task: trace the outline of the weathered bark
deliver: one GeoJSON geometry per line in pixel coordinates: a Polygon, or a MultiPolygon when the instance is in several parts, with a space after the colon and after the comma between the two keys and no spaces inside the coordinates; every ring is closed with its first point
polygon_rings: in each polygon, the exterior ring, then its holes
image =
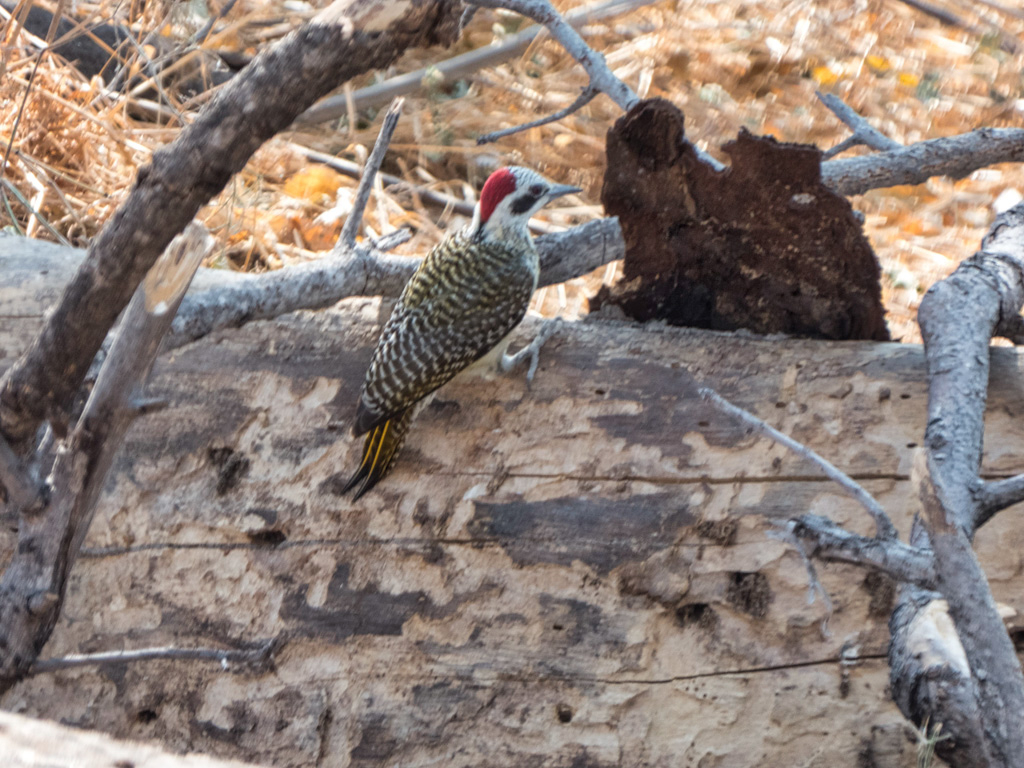
{"type": "Polygon", "coordinates": [[[25,357],[0,382],[0,436],[18,444],[29,440],[44,419],[51,419],[59,434],[67,422],[67,410],[105,336],[141,280],[163,249],[269,138],[285,128],[316,99],[357,74],[389,64],[405,49],[414,45],[450,44],[457,37],[460,1],[403,0],[382,5],[368,0],[340,0],[258,57],[225,87],[170,144],[154,153],[151,164],[141,169],[126,200],[91,244],[87,258],[25,357]]]}
{"type": "MultiPolygon", "coordinates": [[[[857,478],[879,499],[907,538],[912,444],[921,443],[927,394],[922,349],[912,345],[757,340],[721,334],[603,322],[568,325],[546,345],[532,390],[518,377],[454,383],[419,417],[393,475],[358,504],[335,494],[359,451],[347,428],[384,309],[376,300],[349,300],[336,311],[293,315],[210,336],[158,362],[152,390],[172,405],[136,423],[101,504],[47,655],[152,646],[231,647],[273,637],[285,639],[273,673],[226,673],[210,663],[159,661],[48,673],[19,684],[2,705],[168,745],[279,765],[521,765],[675,765],[715,759],[722,765],[912,766],[914,747],[886,690],[886,624],[894,599],[891,585],[848,565],[822,564],[819,575],[835,602],[827,637],[820,632],[826,608],[806,602],[807,576],[800,556],[770,536],[769,519],[816,511],[865,534],[874,530],[869,516],[811,467],[745,430],[694,397],[694,382],[709,386],[805,443],[857,478]]],[[[984,476],[1002,476],[1022,465],[1020,354],[1012,349],[994,349],[984,476]]],[[[1024,538],[1006,515],[980,530],[975,544],[999,600],[1024,613],[1019,557],[1024,538]]],[[[6,332],[29,337],[39,319],[7,317],[6,332]]]]}
{"type": "MultiPolygon", "coordinates": [[[[979,475],[982,456],[992,336],[1017,332],[1024,298],[1024,205],[1003,213],[983,242],[981,250],[965,262],[950,277],[932,287],[923,300],[918,315],[925,347],[929,381],[929,401],[924,453],[919,463],[921,526],[914,534],[935,552],[936,592],[944,599],[955,627],[967,670],[938,665],[949,684],[931,681],[925,687],[931,702],[919,695],[898,698],[909,718],[942,720],[952,740],[940,746],[940,752],[952,765],[1014,766],[1024,752],[1024,674],[971,545],[979,523],[995,514],[994,496],[980,493],[985,487],[979,475]],[[964,733],[953,730],[962,724],[964,733]]],[[[898,612],[911,617],[928,607],[917,590],[908,589],[901,596],[898,612]]],[[[1012,501],[1013,482],[994,495],[1007,504],[1012,501]]],[[[894,681],[894,689],[914,689],[914,681],[894,681]]],[[[898,669],[893,671],[926,676],[925,668],[898,669]]]]}

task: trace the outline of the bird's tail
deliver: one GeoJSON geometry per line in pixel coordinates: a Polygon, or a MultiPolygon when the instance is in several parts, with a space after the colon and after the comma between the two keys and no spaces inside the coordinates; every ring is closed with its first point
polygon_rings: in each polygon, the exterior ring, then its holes
{"type": "Polygon", "coordinates": [[[343,489],[344,494],[359,484],[354,499],[358,499],[377,484],[384,476],[403,445],[415,408],[410,407],[379,424],[368,432],[364,444],[362,462],[343,489]]]}

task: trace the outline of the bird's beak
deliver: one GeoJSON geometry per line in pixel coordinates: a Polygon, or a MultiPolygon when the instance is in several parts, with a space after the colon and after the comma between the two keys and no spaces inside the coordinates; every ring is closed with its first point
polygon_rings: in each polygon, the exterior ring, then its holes
{"type": "Polygon", "coordinates": [[[547,195],[548,199],[554,199],[569,194],[578,193],[582,192],[582,188],[568,185],[553,185],[547,195]]]}

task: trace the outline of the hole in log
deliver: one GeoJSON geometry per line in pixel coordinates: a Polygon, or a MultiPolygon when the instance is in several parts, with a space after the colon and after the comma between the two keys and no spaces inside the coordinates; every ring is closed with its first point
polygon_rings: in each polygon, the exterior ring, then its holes
{"type": "Polygon", "coordinates": [[[564,724],[571,722],[574,715],[572,708],[568,705],[564,703],[560,703],[556,705],[556,714],[558,721],[564,724]]]}
{"type": "Polygon", "coordinates": [[[267,529],[250,533],[248,535],[250,542],[258,546],[276,547],[287,540],[287,536],[282,531],[275,529],[267,529]]]}
{"type": "Polygon", "coordinates": [[[1009,635],[1015,649],[1019,652],[1024,650],[1024,628],[1017,628],[1009,631],[1009,635]]]}
{"type": "Polygon", "coordinates": [[[228,447],[208,449],[208,458],[217,470],[216,493],[219,497],[236,487],[244,476],[249,472],[250,462],[248,458],[228,447]]]}
{"type": "Polygon", "coordinates": [[[695,625],[702,629],[709,630],[713,629],[717,623],[717,616],[712,608],[707,603],[692,603],[678,606],[675,611],[677,622],[684,627],[695,625]]]}
{"type": "Polygon", "coordinates": [[[137,721],[145,724],[153,722],[159,717],[155,710],[146,708],[139,711],[136,716],[137,721]]]}
{"type": "Polygon", "coordinates": [[[731,576],[726,598],[733,606],[755,618],[764,618],[767,614],[768,606],[772,600],[767,578],[763,574],[756,572],[734,572],[731,576]]]}

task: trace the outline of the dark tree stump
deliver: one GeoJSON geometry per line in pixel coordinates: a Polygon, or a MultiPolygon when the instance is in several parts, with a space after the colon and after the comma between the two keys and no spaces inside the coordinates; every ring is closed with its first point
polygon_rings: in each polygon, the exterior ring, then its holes
{"type": "Polygon", "coordinates": [[[731,168],[719,173],[698,159],[692,147],[684,142],[683,112],[666,100],[654,99],[639,103],[609,131],[607,141],[608,164],[601,198],[608,214],[619,216],[626,244],[625,275],[620,284],[595,296],[595,304],[613,303],[637,320],[663,319],[672,324],[723,330],[744,328],[760,333],[784,333],[831,339],[888,340],[881,297],[879,264],[848,201],[821,184],[819,150],[811,146],[781,143],[744,132],[723,147],[732,159],[731,168]]]}

